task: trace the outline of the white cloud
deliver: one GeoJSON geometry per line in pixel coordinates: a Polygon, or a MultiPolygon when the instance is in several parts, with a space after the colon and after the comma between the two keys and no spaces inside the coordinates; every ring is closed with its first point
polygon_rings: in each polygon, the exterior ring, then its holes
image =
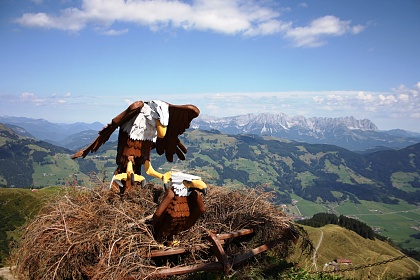
{"type": "Polygon", "coordinates": [[[123,29],[119,30],[109,29],[111,30],[106,30],[100,33],[104,35],[115,36],[122,35],[128,32],[130,30],[126,29],[123,29]]]}
{"type": "Polygon", "coordinates": [[[200,0],[194,1],[190,4],[179,1],[145,1],[141,0],[133,1],[105,0],[84,0],[81,8],[70,8],[62,10],[58,16],[49,15],[44,13],[29,14],[25,14],[16,21],[22,25],[29,26],[51,28],[73,31],[78,31],[84,28],[89,24],[93,24],[112,25],[115,21],[135,23],[144,26],[148,26],[153,30],[158,30],[165,27],[170,26],[177,28],[205,30],[211,30],[222,33],[233,34],[244,32],[257,25],[274,19],[278,14],[272,10],[249,2],[217,0],[211,1],[200,0]]]}
{"type": "Polygon", "coordinates": [[[374,96],[370,93],[366,93],[362,91],[361,91],[357,93],[356,99],[357,99],[370,102],[374,101],[374,96]]]}
{"type": "Polygon", "coordinates": [[[404,119],[405,118],[420,118],[420,87],[418,82],[411,88],[409,88],[404,85],[398,87],[387,93],[361,92],[349,92],[343,95],[330,94],[326,96],[317,96],[312,99],[315,105],[320,106],[334,106],[335,110],[339,111],[345,108],[349,108],[355,112],[375,112],[376,116],[379,116],[404,119]]]}
{"type": "Polygon", "coordinates": [[[8,102],[16,103],[29,104],[37,106],[53,106],[66,103],[67,102],[69,102],[64,99],[70,100],[69,99],[73,98],[72,94],[69,92],[65,94],[60,96],[55,93],[50,96],[46,97],[40,97],[33,93],[29,92],[25,92],[20,94],[18,98],[13,98],[13,97],[8,99],[8,102]]]}
{"type": "Polygon", "coordinates": [[[347,33],[351,33],[356,34],[361,32],[364,28],[360,25],[355,26],[351,26],[351,21],[343,21],[336,17],[331,15],[329,15],[314,20],[307,26],[301,27],[297,27],[289,29],[286,33],[286,37],[290,38],[293,42],[295,46],[300,47],[318,47],[326,44],[325,37],[337,36],[341,36],[347,33]]]}
{"type": "Polygon", "coordinates": [[[230,35],[259,36],[278,34],[292,41],[294,46],[301,47],[317,47],[326,43],[325,38],[333,36],[340,36],[347,33],[356,34],[362,32],[364,27],[360,25],[352,26],[350,21],[343,21],[334,16],[325,16],[314,20],[307,26],[293,27],[291,22],[285,22],[280,19],[282,8],[275,9],[269,6],[266,1],[226,0],[196,0],[187,2],[164,0],[157,1],[135,0],[130,1],[112,0],[83,0],[80,8],[72,7],[60,11],[58,15],[43,13],[25,13],[15,21],[21,25],[30,27],[49,28],[75,32],[79,31],[89,26],[93,26],[104,35],[119,35],[127,33],[128,29],[115,30],[111,27],[115,22],[132,23],[148,27],[153,31],[169,28],[181,28],[187,30],[211,31],[230,35]]]}
{"type": "Polygon", "coordinates": [[[391,105],[399,101],[397,99],[394,95],[390,95],[386,96],[381,94],[378,98],[379,100],[379,105],[383,106],[386,105],[391,105]]]}

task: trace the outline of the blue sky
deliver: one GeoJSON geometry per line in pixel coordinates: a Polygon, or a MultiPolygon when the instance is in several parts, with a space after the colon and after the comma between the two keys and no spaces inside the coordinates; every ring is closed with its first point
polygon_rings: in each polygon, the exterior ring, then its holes
{"type": "Polygon", "coordinates": [[[203,114],[219,117],[261,112],[284,113],[290,116],[321,117],[353,116],[359,119],[369,118],[382,130],[399,128],[420,132],[420,0],[358,0],[346,1],[324,0],[311,1],[251,0],[201,0],[179,1],[157,0],[150,1],[94,0],[1,0],[0,5],[0,115],[43,118],[52,122],[108,122],[132,102],[138,100],[160,99],[173,104],[196,104],[203,114]]]}

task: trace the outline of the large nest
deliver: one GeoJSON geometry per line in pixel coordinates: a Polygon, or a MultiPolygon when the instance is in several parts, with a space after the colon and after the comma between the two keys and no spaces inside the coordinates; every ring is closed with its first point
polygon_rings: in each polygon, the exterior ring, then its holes
{"type": "Polygon", "coordinates": [[[137,188],[121,196],[104,188],[86,189],[73,189],[64,196],[44,207],[38,216],[26,226],[20,243],[13,253],[17,274],[26,279],[117,279],[154,277],[158,267],[188,264],[206,263],[216,260],[210,249],[211,243],[204,238],[210,231],[214,233],[228,233],[246,228],[255,230],[251,237],[231,239],[224,244],[225,252],[230,256],[244,250],[251,249],[268,242],[278,241],[271,252],[280,258],[286,257],[289,253],[291,242],[303,232],[294,226],[279,208],[270,203],[271,194],[257,189],[228,190],[220,187],[209,187],[209,193],[204,200],[206,212],[193,227],[175,236],[180,242],[180,247],[185,249],[189,253],[172,257],[153,259],[147,257],[152,250],[161,250],[163,246],[154,239],[152,226],[148,223],[146,218],[155,212],[157,205],[156,190],[160,188],[151,183],[142,188],[137,188]]]}

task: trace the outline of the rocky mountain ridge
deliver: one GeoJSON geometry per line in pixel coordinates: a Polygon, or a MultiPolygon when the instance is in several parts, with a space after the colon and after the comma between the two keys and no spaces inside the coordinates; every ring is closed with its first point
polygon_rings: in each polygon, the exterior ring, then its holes
{"type": "Polygon", "coordinates": [[[314,117],[308,118],[299,115],[291,117],[283,113],[278,114],[262,113],[257,115],[253,114],[249,114],[230,117],[214,117],[206,115],[202,115],[193,121],[193,126],[197,126],[197,129],[203,123],[207,123],[214,126],[235,126],[245,132],[250,132],[255,125],[263,125],[263,128],[260,133],[268,132],[266,125],[272,126],[272,132],[279,131],[278,127],[284,130],[289,130],[296,127],[311,130],[315,132],[321,132],[327,130],[332,126],[344,126],[350,129],[356,129],[366,131],[379,131],[377,126],[373,122],[368,119],[364,119],[360,120],[355,118],[352,116],[333,118],[323,117],[314,117]]]}
{"type": "Polygon", "coordinates": [[[356,119],[354,116],[333,118],[321,117],[315,117],[307,118],[303,116],[297,116],[291,117],[283,113],[278,114],[262,113],[257,115],[253,114],[249,114],[230,117],[215,117],[204,115],[200,116],[192,121],[192,127],[196,129],[205,130],[217,130],[227,134],[246,134],[267,135],[301,142],[305,142],[313,144],[330,144],[339,146],[351,150],[363,150],[375,148],[381,146],[391,148],[400,148],[420,142],[420,134],[407,132],[404,134],[400,132],[390,131],[380,131],[376,125],[368,119],[356,119]]]}

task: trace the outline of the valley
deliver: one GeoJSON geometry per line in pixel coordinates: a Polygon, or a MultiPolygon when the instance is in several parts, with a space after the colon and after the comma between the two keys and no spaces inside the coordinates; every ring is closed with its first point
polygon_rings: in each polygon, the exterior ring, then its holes
{"type": "Polygon", "coordinates": [[[420,250],[420,240],[410,236],[419,233],[420,219],[420,207],[405,203],[402,200],[399,204],[393,205],[361,200],[358,204],[349,201],[345,201],[338,204],[332,203],[316,203],[302,199],[301,197],[295,195],[291,195],[294,202],[293,204],[287,204],[287,208],[286,213],[297,218],[304,217],[309,218],[315,214],[324,212],[331,213],[338,215],[342,215],[362,221],[372,227],[376,233],[388,238],[395,244],[403,248],[418,251],[420,250]]]}

